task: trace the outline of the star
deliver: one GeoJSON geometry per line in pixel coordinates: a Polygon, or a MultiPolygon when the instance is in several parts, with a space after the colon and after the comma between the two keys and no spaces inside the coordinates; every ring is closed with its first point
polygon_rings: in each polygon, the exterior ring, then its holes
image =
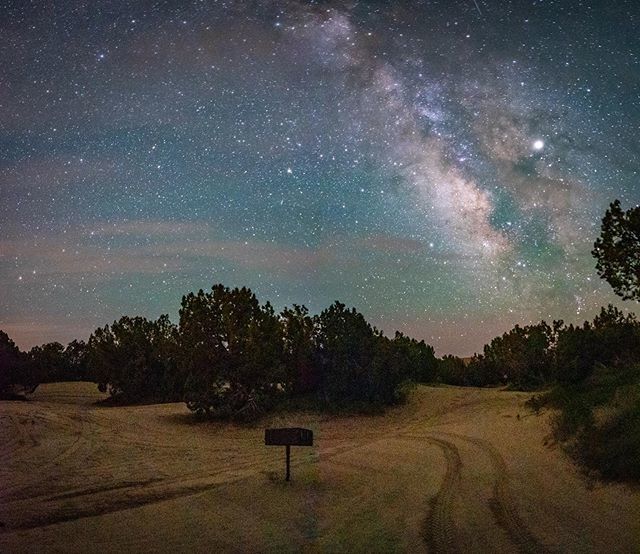
{"type": "Polygon", "coordinates": [[[335,300],[366,310],[369,321],[391,334],[398,328],[420,338],[436,337],[437,352],[469,355],[515,324],[544,318],[571,319],[579,295],[582,320],[615,299],[597,276],[590,253],[605,207],[617,197],[630,206],[640,203],[637,162],[628,153],[638,150],[639,104],[633,77],[638,69],[637,1],[622,0],[596,16],[578,1],[522,3],[479,2],[429,2],[429,17],[417,20],[410,14],[425,11],[424,0],[407,0],[403,9],[386,2],[272,2],[262,9],[256,2],[132,3],[86,14],[86,1],[68,0],[69,9],[49,11],[39,8],[5,10],[6,43],[0,51],[8,95],[2,95],[2,161],[0,165],[0,280],[3,284],[0,326],[25,348],[46,341],[79,339],[120,315],[168,314],[177,321],[181,295],[216,284],[247,286],[278,309],[297,303],[319,312],[335,300]],[[570,21],[588,39],[567,41],[566,28],[570,21]],[[87,285],[98,292],[90,303],[83,293],[87,285]],[[441,321],[461,321],[453,334],[441,321]],[[74,313],[68,327],[58,325],[66,313],[74,313]]]}

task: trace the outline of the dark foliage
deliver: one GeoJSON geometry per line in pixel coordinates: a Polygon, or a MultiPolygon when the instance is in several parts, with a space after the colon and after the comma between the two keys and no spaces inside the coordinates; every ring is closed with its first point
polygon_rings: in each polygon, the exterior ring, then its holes
{"type": "Polygon", "coordinates": [[[610,305],[601,311],[592,323],[585,322],[582,327],[571,325],[562,329],[558,336],[556,349],[557,380],[564,383],[574,383],[581,382],[589,376],[597,365],[608,365],[614,367],[620,367],[640,361],[640,325],[633,314],[625,315],[615,307],[610,305]]]}
{"type": "Polygon", "coordinates": [[[423,341],[418,341],[397,331],[394,338],[390,343],[391,353],[391,362],[397,366],[397,372],[401,373],[404,377],[420,383],[429,383],[434,382],[437,378],[438,361],[435,355],[434,348],[423,341]]]}
{"type": "Polygon", "coordinates": [[[87,346],[84,341],[73,340],[65,347],[57,341],[33,347],[27,354],[28,362],[31,370],[41,383],[52,382],[85,380],[89,379],[88,371],[86,363],[87,346]]]}
{"type": "Polygon", "coordinates": [[[640,365],[617,367],[597,366],[583,381],[570,383],[559,383],[547,393],[534,397],[528,404],[537,411],[546,406],[558,409],[553,421],[554,436],[565,445],[566,449],[585,469],[607,479],[640,481],[640,380],[640,365]]]}
{"type": "Polygon", "coordinates": [[[109,392],[115,401],[134,402],[154,400],[181,400],[183,382],[177,371],[177,328],[169,321],[168,316],[164,315],[154,322],[141,317],[131,317],[124,316],[110,326],[99,328],[92,334],[88,342],[86,359],[89,370],[103,392],[109,392]]]}
{"type": "Polygon", "coordinates": [[[381,406],[399,401],[407,388],[402,385],[409,379],[427,381],[435,376],[436,358],[430,346],[398,334],[391,341],[370,325],[360,313],[337,302],[313,318],[304,306],[286,307],[278,317],[269,304],[261,306],[254,294],[246,288],[232,290],[217,284],[208,294],[202,291],[184,296],[180,313],[179,340],[179,368],[186,378],[185,397],[189,408],[199,414],[220,417],[252,419],[283,400],[302,396],[314,400],[314,406],[327,408],[381,406]]]}
{"type": "Polygon", "coordinates": [[[87,364],[87,358],[88,346],[84,341],[75,339],[67,345],[64,352],[65,362],[65,371],[62,380],[71,381],[75,381],[90,380],[91,376],[87,364]]]}
{"type": "Polygon", "coordinates": [[[274,399],[288,388],[289,382],[283,356],[282,326],[269,303],[261,306],[253,293],[247,287],[231,289],[217,284],[208,294],[201,290],[196,294],[191,293],[183,297],[180,313],[179,335],[181,355],[179,365],[182,372],[186,376],[185,395],[188,407],[200,415],[252,419],[264,411],[273,403],[274,399]]]}
{"type": "Polygon", "coordinates": [[[365,401],[371,399],[374,394],[375,380],[372,369],[380,334],[354,308],[350,310],[340,303],[336,302],[321,313],[318,318],[317,348],[320,379],[319,388],[320,394],[329,402],[355,401],[365,401]]]}
{"type": "Polygon", "coordinates": [[[621,367],[640,362],[640,324],[633,314],[626,315],[610,304],[600,312],[592,322],[585,322],[582,326],[566,325],[561,321],[555,321],[551,326],[543,321],[539,324],[522,327],[517,325],[510,331],[494,339],[485,347],[482,355],[474,355],[466,366],[460,359],[445,356],[439,363],[438,380],[450,384],[466,386],[476,386],[507,385],[518,390],[534,390],[556,383],[578,383],[587,378],[598,365],[621,367]]]}
{"type": "Polygon", "coordinates": [[[317,361],[317,318],[311,317],[306,307],[295,305],[291,308],[285,308],[280,315],[282,327],[283,351],[286,374],[286,389],[295,394],[305,394],[317,391],[320,383],[320,374],[317,361]]]}
{"type": "Polygon", "coordinates": [[[0,398],[14,398],[24,393],[30,393],[34,392],[39,383],[38,377],[29,363],[26,354],[19,349],[6,333],[0,330],[0,398]]]}
{"type": "Polygon", "coordinates": [[[18,359],[39,382],[87,379],[97,382],[100,390],[109,393],[113,401],[128,403],[185,400],[189,409],[202,416],[251,420],[277,405],[295,405],[296,399],[321,409],[374,410],[401,401],[408,389],[407,382],[429,382],[437,379],[438,361],[431,346],[398,333],[391,340],[369,324],[361,313],[338,302],[312,317],[306,307],[295,305],[276,315],[270,303],[261,305],[253,292],[245,287],[230,289],[220,284],[213,286],[209,293],[202,290],[183,296],[177,328],[165,314],[155,322],[142,317],[125,317],[93,332],[87,343],[75,340],[65,347],[56,342],[33,347],[28,355],[21,354],[6,336],[4,357],[15,361],[4,363],[16,375],[18,359]]]}
{"type": "Polygon", "coordinates": [[[65,349],[63,345],[57,342],[53,342],[33,347],[28,353],[28,361],[34,374],[37,375],[40,382],[52,382],[66,380],[64,376],[66,368],[65,349]]]}
{"type": "Polygon", "coordinates": [[[474,356],[466,370],[467,376],[463,384],[485,385],[500,384],[509,384],[518,389],[530,389],[539,387],[551,381],[554,375],[554,348],[563,322],[555,322],[551,327],[543,321],[539,324],[522,327],[517,325],[510,331],[492,340],[490,344],[485,346],[483,354],[474,356]]]}
{"type": "Polygon", "coordinates": [[[401,400],[402,383],[418,375],[426,375],[429,370],[429,355],[434,351],[422,343],[409,339],[398,333],[392,341],[385,337],[365,320],[364,316],[352,308],[348,310],[344,304],[336,302],[318,316],[315,346],[315,356],[318,379],[317,395],[326,403],[335,405],[348,404],[361,405],[365,404],[382,406],[401,400]],[[408,365],[415,362],[416,366],[408,365]]]}
{"type": "Polygon", "coordinates": [[[459,357],[450,355],[446,355],[441,359],[437,361],[437,381],[442,383],[459,386],[468,386],[477,385],[472,381],[470,372],[469,372],[463,359],[459,357]]]}
{"type": "Polygon", "coordinates": [[[625,211],[621,209],[619,200],[615,200],[610,206],[602,220],[601,235],[595,242],[592,254],[597,260],[596,268],[599,275],[611,285],[615,293],[625,299],[632,299],[640,301],[640,206],[625,211]]]}

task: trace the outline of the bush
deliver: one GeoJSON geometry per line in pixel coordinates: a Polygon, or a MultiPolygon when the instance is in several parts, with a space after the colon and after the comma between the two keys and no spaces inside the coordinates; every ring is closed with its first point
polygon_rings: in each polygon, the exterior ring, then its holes
{"type": "Polygon", "coordinates": [[[605,478],[619,480],[640,480],[640,395],[636,386],[636,391],[629,393],[629,402],[622,402],[620,398],[611,402],[610,412],[602,423],[585,427],[578,437],[578,441],[575,450],[575,455],[584,465],[596,471],[605,478]]]}
{"type": "Polygon", "coordinates": [[[550,406],[559,410],[553,419],[553,432],[556,439],[564,443],[567,450],[587,471],[594,472],[607,479],[622,480],[640,480],[640,365],[629,367],[615,367],[597,366],[588,378],[579,383],[566,384],[560,383],[543,395],[535,396],[528,405],[537,411],[544,406],[550,406]]]}
{"type": "Polygon", "coordinates": [[[306,307],[294,305],[277,316],[269,303],[261,305],[253,292],[245,287],[230,289],[220,284],[205,292],[190,293],[182,298],[178,328],[164,315],[154,322],[141,317],[126,317],[93,332],[85,349],[83,343],[72,342],[65,350],[58,343],[34,348],[32,357],[48,367],[52,375],[89,373],[101,389],[122,402],[185,400],[189,409],[202,416],[251,420],[285,400],[291,405],[293,396],[314,398],[314,404],[322,409],[349,408],[378,408],[401,401],[406,394],[408,381],[430,381],[436,378],[438,364],[432,347],[398,333],[391,340],[369,324],[360,313],[337,302],[316,316],[310,316],[306,307]]]}
{"type": "Polygon", "coordinates": [[[387,346],[382,344],[383,340],[380,335],[355,308],[347,309],[344,304],[336,302],[318,316],[318,329],[316,341],[317,358],[319,366],[319,393],[324,400],[337,403],[367,401],[376,402],[377,398],[387,396],[387,387],[381,381],[387,368],[388,359],[381,350],[387,346]]]}
{"type": "Polygon", "coordinates": [[[561,331],[558,337],[556,352],[557,378],[560,382],[569,383],[578,383],[589,377],[597,365],[604,365],[618,367],[632,364],[640,360],[640,325],[633,314],[625,315],[615,307],[610,305],[606,308],[602,308],[600,314],[594,318],[593,323],[585,322],[582,327],[569,326],[561,331]]]}

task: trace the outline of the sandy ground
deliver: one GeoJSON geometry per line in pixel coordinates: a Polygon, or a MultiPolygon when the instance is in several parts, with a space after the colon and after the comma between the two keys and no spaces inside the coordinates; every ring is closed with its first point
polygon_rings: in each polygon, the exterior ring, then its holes
{"type": "Polygon", "coordinates": [[[95,405],[102,397],[90,383],[63,383],[40,386],[29,402],[0,402],[0,552],[288,552],[640,552],[640,489],[631,487],[588,482],[549,439],[548,415],[534,416],[522,405],[529,395],[495,390],[419,387],[408,404],[377,417],[331,417],[306,414],[279,416],[253,427],[194,422],[183,403],[122,408],[95,405]],[[293,449],[292,482],[284,482],[284,448],[263,445],[264,426],[300,425],[314,429],[315,447],[293,449]]]}

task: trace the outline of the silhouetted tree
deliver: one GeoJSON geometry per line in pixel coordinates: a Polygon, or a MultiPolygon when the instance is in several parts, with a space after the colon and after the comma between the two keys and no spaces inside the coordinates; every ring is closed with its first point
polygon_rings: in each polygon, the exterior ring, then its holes
{"type": "Polygon", "coordinates": [[[415,339],[405,336],[403,333],[396,331],[395,336],[390,345],[393,362],[397,367],[397,371],[402,374],[405,379],[409,378],[416,382],[427,383],[432,382],[436,379],[437,369],[437,361],[433,347],[426,344],[423,340],[419,341],[415,339]]]}
{"type": "Polygon", "coordinates": [[[294,304],[293,308],[285,308],[280,315],[282,324],[284,363],[286,368],[288,388],[292,393],[301,394],[316,391],[319,383],[319,373],[316,352],[316,323],[314,318],[310,316],[307,307],[294,304]]]}
{"type": "Polygon", "coordinates": [[[625,211],[621,209],[619,200],[615,200],[610,206],[602,220],[601,235],[596,241],[592,253],[597,261],[596,268],[600,277],[604,279],[612,286],[615,293],[625,299],[632,299],[640,301],[640,206],[625,211]]]}
{"type": "Polygon", "coordinates": [[[20,393],[25,392],[30,393],[34,392],[39,383],[37,376],[28,362],[27,356],[19,349],[6,333],[0,330],[0,397],[11,397],[16,393],[20,393]]]}
{"type": "Polygon", "coordinates": [[[317,348],[320,373],[319,391],[324,400],[334,403],[357,402],[376,402],[381,393],[378,381],[388,369],[382,359],[379,359],[377,365],[373,366],[382,339],[380,333],[369,324],[362,315],[353,308],[349,310],[341,302],[336,302],[318,316],[317,348]]]}
{"type": "Polygon", "coordinates": [[[150,321],[143,317],[124,317],[110,325],[97,329],[91,336],[88,343],[87,363],[102,392],[110,392],[111,397],[126,401],[157,400],[181,400],[182,379],[177,376],[176,368],[177,348],[177,330],[166,315],[162,315],[157,321],[150,321]]]}
{"type": "Polygon", "coordinates": [[[494,378],[498,378],[504,383],[509,383],[517,388],[526,389],[538,387],[548,382],[553,378],[554,366],[554,348],[557,335],[559,322],[552,327],[543,321],[539,324],[522,327],[517,325],[510,331],[499,337],[494,338],[489,345],[485,345],[483,356],[475,356],[468,368],[470,375],[482,376],[492,382],[494,378]]]}
{"type": "Polygon", "coordinates": [[[40,382],[53,382],[65,380],[66,362],[63,345],[58,342],[52,342],[37,346],[32,347],[28,354],[29,362],[31,366],[31,370],[37,375],[40,382]]]}
{"type": "Polygon", "coordinates": [[[197,414],[250,419],[255,417],[270,405],[275,397],[283,392],[287,385],[287,377],[283,360],[282,327],[270,304],[260,305],[255,295],[247,288],[230,289],[221,285],[215,285],[209,294],[201,290],[196,294],[191,293],[183,297],[180,312],[180,367],[187,377],[185,393],[188,407],[197,414]]]}
{"type": "Polygon", "coordinates": [[[625,315],[615,307],[610,305],[606,308],[602,308],[600,314],[594,318],[593,323],[585,322],[582,327],[570,325],[559,332],[555,355],[558,381],[566,383],[576,383],[585,380],[593,371],[597,364],[619,367],[636,363],[640,360],[640,324],[633,314],[625,315]]]}
{"type": "Polygon", "coordinates": [[[90,377],[87,366],[87,353],[88,349],[87,345],[84,341],[75,339],[66,346],[64,353],[66,367],[65,376],[64,374],[65,380],[70,380],[74,381],[81,380],[88,380],[90,377]]]}
{"type": "Polygon", "coordinates": [[[460,386],[470,386],[476,384],[471,381],[465,364],[463,359],[459,357],[451,355],[445,355],[438,361],[437,368],[437,380],[443,383],[460,386]]]}

